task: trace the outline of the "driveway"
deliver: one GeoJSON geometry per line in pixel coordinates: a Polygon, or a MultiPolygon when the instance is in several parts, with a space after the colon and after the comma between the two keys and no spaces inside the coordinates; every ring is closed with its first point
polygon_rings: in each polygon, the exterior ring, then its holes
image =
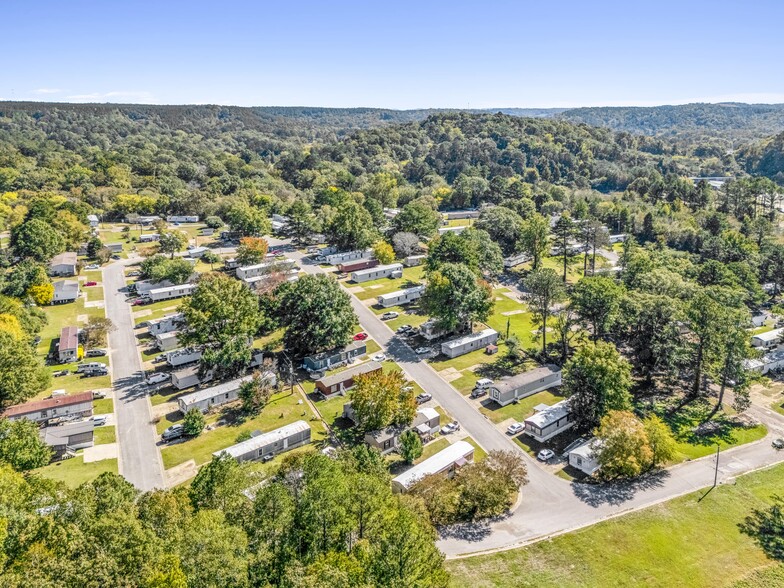
{"type": "Polygon", "coordinates": [[[143,381],[143,372],[134,334],[134,324],[130,307],[126,301],[124,271],[127,261],[113,263],[103,268],[103,277],[106,315],[117,328],[108,336],[114,393],[115,415],[119,448],[119,473],[140,490],[146,491],[164,487],[163,465],[156,443],[157,437],[155,427],[152,423],[147,388],[143,381]]]}

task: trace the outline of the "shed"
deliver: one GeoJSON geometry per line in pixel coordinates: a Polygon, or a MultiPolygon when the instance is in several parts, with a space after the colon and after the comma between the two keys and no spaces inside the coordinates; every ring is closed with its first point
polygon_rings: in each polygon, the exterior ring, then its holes
{"type": "Polygon", "coordinates": [[[489,397],[502,406],[529,396],[552,387],[561,386],[561,371],[559,367],[553,364],[546,365],[511,377],[501,379],[489,387],[489,397]]]}
{"type": "Polygon", "coordinates": [[[599,441],[594,438],[579,445],[568,452],[568,457],[569,465],[577,469],[590,476],[600,469],[600,465],[598,461],[598,455],[600,451],[599,441]]]}
{"type": "Polygon", "coordinates": [[[357,376],[373,373],[380,372],[382,368],[381,364],[375,361],[370,361],[356,365],[332,375],[316,380],[315,385],[316,389],[326,398],[330,398],[336,395],[344,393],[354,386],[354,380],[357,376]]]}
{"type": "Polygon", "coordinates": [[[458,441],[420,463],[412,467],[392,480],[392,491],[400,493],[406,492],[418,482],[427,476],[441,474],[452,476],[455,470],[462,466],[473,462],[474,456],[474,447],[466,441],[458,441]]]}
{"type": "Polygon", "coordinates": [[[80,290],[78,281],[74,280],[62,280],[54,283],[54,292],[52,302],[53,304],[75,302],[79,296],[80,290]]]}
{"type": "Polygon", "coordinates": [[[177,348],[179,344],[178,338],[179,334],[176,330],[155,335],[156,346],[159,350],[164,352],[173,350],[177,348]]]}
{"type": "Polygon", "coordinates": [[[408,288],[381,295],[377,297],[377,302],[379,306],[386,308],[410,303],[421,298],[425,290],[425,286],[420,285],[408,288]]]}
{"type": "Polygon", "coordinates": [[[66,326],[61,329],[58,345],[58,358],[60,363],[68,363],[78,360],[78,351],[79,345],[78,328],[74,326],[66,326]]]}
{"type": "Polygon", "coordinates": [[[361,283],[377,279],[391,277],[396,272],[402,271],[403,266],[399,263],[392,263],[394,264],[382,265],[367,269],[356,271],[351,274],[351,280],[356,283],[361,283]]]}
{"type": "Polygon", "coordinates": [[[49,266],[49,271],[52,276],[72,276],[76,275],[77,265],[77,252],[70,252],[61,253],[53,257],[49,266]]]}
{"type": "Polygon", "coordinates": [[[216,457],[224,453],[229,455],[240,462],[260,459],[267,456],[273,456],[310,443],[311,437],[311,428],[307,422],[300,420],[269,432],[258,435],[247,440],[222,450],[212,453],[216,457]]]}
{"type": "Polygon", "coordinates": [[[253,376],[249,375],[244,377],[226,382],[188,394],[181,396],[178,400],[178,404],[180,411],[184,414],[194,407],[204,413],[211,409],[234,401],[238,399],[238,394],[241,384],[251,380],[253,376]]]}
{"type": "Polygon", "coordinates": [[[485,347],[495,343],[498,339],[498,333],[494,329],[486,328],[479,332],[473,333],[445,342],[441,344],[441,353],[451,358],[457,357],[485,347]]]}
{"type": "Polygon", "coordinates": [[[524,433],[539,442],[544,442],[551,438],[572,427],[575,423],[572,417],[568,400],[563,400],[537,412],[524,420],[525,429],[524,433]]]}
{"type": "Polygon", "coordinates": [[[366,343],[362,341],[354,341],[342,348],[338,348],[303,358],[303,368],[308,371],[322,371],[322,370],[336,367],[352,361],[357,357],[366,354],[366,343]]]}
{"type": "Polygon", "coordinates": [[[10,420],[15,420],[24,418],[36,422],[44,422],[57,417],[87,417],[92,415],[93,407],[93,396],[91,391],[73,395],[60,395],[45,399],[12,406],[5,410],[3,416],[10,420]]]}

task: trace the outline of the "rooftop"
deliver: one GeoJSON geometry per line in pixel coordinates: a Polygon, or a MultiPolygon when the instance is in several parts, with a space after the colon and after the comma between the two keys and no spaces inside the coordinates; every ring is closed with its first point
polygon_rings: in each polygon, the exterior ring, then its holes
{"type": "Polygon", "coordinates": [[[442,346],[450,349],[459,347],[467,343],[498,334],[494,329],[488,328],[480,331],[463,336],[443,343],[442,346]]]}
{"type": "Polygon", "coordinates": [[[556,373],[560,372],[560,368],[552,363],[546,365],[499,381],[492,386],[501,392],[513,391],[523,386],[537,381],[556,373]]]}
{"type": "Polygon", "coordinates": [[[570,409],[568,400],[563,400],[545,409],[538,412],[530,417],[526,418],[524,422],[532,424],[540,429],[542,429],[564,417],[570,413],[570,409]]]}
{"type": "Polygon", "coordinates": [[[378,298],[383,299],[392,299],[401,296],[414,293],[419,293],[424,292],[426,286],[420,285],[396,291],[391,292],[386,294],[379,295],[378,298]]]}
{"type": "Polygon", "coordinates": [[[392,264],[384,265],[380,265],[373,268],[364,269],[353,272],[354,274],[361,275],[381,271],[392,270],[390,271],[399,270],[403,268],[402,264],[398,263],[394,263],[392,264]]]}
{"type": "Polygon", "coordinates": [[[233,457],[237,458],[258,450],[271,443],[285,439],[295,434],[304,432],[310,429],[310,425],[304,421],[300,420],[293,423],[263,434],[257,436],[222,450],[213,453],[214,456],[218,456],[224,452],[233,457]]]}
{"type": "MultiPolygon", "coordinates": [[[[192,404],[224,394],[238,390],[243,383],[252,379],[252,374],[244,377],[226,382],[188,394],[181,396],[178,400],[187,405],[192,404]]],[[[193,366],[189,369],[194,369],[198,372],[198,366],[193,366]]]]}
{"type": "Polygon", "coordinates": [[[782,337],[782,333],[784,333],[784,328],[775,329],[754,335],[752,337],[765,342],[769,342],[774,341],[782,337]]]}
{"type": "Polygon", "coordinates": [[[369,361],[351,367],[347,369],[323,378],[322,378],[316,382],[327,388],[366,373],[382,369],[381,363],[374,361],[369,361]]]}
{"type": "Polygon", "coordinates": [[[474,447],[469,443],[465,441],[457,441],[446,448],[394,478],[393,482],[395,482],[407,489],[426,476],[440,472],[456,462],[465,458],[474,451],[474,447]]]}
{"type": "Polygon", "coordinates": [[[70,436],[77,435],[82,433],[94,431],[94,422],[91,420],[86,420],[75,422],[62,424],[62,425],[46,427],[41,430],[41,437],[46,444],[50,446],[55,446],[65,444],[70,436]]]}
{"type": "Polygon", "coordinates": [[[53,257],[50,263],[50,266],[63,265],[76,265],[77,261],[77,252],[63,252],[53,257]]]}
{"type": "Polygon", "coordinates": [[[54,291],[63,294],[70,293],[78,296],[79,286],[78,281],[72,280],[62,280],[60,281],[54,282],[54,291]]]}
{"type": "Polygon", "coordinates": [[[318,360],[335,355],[342,352],[348,352],[360,349],[366,349],[366,343],[363,341],[352,341],[352,342],[343,347],[336,348],[308,356],[306,357],[312,360],[318,360]]]}
{"type": "Polygon", "coordinates": [[[149,294],[158,293],[163,293],[184,288],[188,289],[188,288],[192,289],[195,288],[195,284],[187,283],[185,284],[177,285],[159,288],[154,288],[149,290],[149,294]]]}
{"type": "Polygon", "coordinates": [[[60,396],[30,402],[9,407],[2,415],[7,417],[23,415],[59,407],[71,406],[82,403],[92,403],[93,397],[92,392],[85,392],[80,394],[60,396]]]}
{"type": "Polygon", "coordinates": [[[58,350],[70,349],[78,349],[78,328],[75,326],[65,326],[61,330],[58,350]]]}

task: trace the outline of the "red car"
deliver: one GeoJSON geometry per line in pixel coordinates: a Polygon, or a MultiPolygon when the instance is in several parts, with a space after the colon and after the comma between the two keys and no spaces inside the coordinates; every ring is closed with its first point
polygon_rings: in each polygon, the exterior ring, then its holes
{"type": "Polygon", "coordinates": [[[92,286],[96,286],[97,284],[97,282],[95,281],[87,281],[84,285],[87,287],[92,286]]]}
{"type": "Polygon", "coordinates": [[[136,306],[144,304],[144,301],[141,299],[134,299],[131,304],[132,306],[136,306]]]}
{"type": "Polygon", "coordinates": [[[361,333],[356,334],[353,339],[356,341],[362,341],[368,338],[368,334],[363,332],[359,332],[361,333]]]}

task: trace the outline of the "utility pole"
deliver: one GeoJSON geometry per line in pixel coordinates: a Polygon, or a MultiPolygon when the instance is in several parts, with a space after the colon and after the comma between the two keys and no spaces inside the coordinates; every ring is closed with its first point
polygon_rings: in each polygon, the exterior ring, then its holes
{"type": "Polygon", "coordinates": [[[717,485],[718,472],[719,458],[720,445],[718,443],[717,445],[716,458],[715,467],[715,471],[713,487],[715,488],[717,485]]]}

